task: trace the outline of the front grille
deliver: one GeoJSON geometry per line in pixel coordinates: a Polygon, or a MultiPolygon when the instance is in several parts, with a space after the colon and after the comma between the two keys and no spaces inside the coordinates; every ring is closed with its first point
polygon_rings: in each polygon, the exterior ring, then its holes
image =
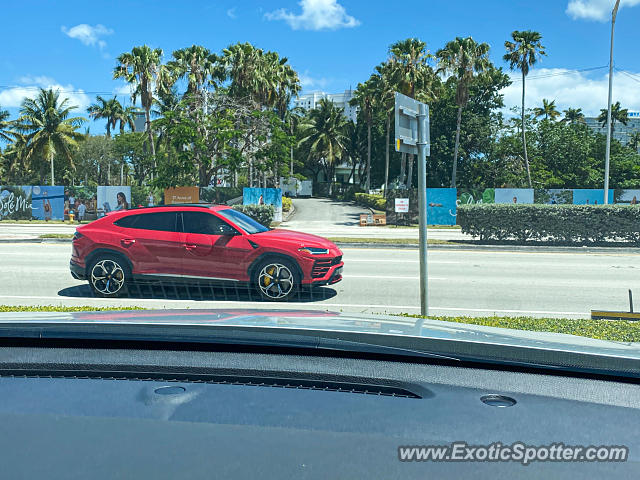
{"type": "Polygon", "coordinates": [[[324,276],[327,274],[332,264],[332,259],[324,259],[322,260],[316,260],[314,265],[312,269],[312,277],[316,278],[324,276]]]}
{"type": "Polygon", "coordinates": [[[332,261],[332,265],[336,265],[340,263],[342,260],[342,256],[337,256],[339,257],[335,257],[332,261]]]}

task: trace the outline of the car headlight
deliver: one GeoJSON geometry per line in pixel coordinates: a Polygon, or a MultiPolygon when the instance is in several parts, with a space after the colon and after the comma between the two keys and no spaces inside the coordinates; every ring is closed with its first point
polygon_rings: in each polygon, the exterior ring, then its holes
{"type": "Polygon", "coordinates": [[[302,247],[297,250],[301,252],[307,253],[311,255],[315,255],[328,254],[329,250],[325,248],[309,247],[302,247]]]}

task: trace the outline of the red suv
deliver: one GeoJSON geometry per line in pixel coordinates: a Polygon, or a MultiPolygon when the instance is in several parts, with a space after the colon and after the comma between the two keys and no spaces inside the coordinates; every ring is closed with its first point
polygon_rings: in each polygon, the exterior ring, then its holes
{"type": "Polygon", "coordinates": [[[115,212],[78,228],[74,237],[70,267],[72,276],[77,279],[87,279],[95,294],[105,297],[115,297],[125,293],[130,282],[139,280],[197,282],[227,282],[248,284],[256,287],[264,299],[274,301],[289,300],[301,285],[312,286],[335,284],[342,279],[342,253],[336,245],[324,238],[309,234],[265,227],[246,215],[227,206],[189,205],[174,205],[115,212]]]}

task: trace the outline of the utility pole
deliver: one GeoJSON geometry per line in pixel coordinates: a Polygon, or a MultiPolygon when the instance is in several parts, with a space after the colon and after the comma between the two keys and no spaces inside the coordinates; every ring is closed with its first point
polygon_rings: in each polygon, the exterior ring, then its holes
{"type": "Polygon", "coordinates": [[[620,2],[620,0],[616,0],[612,13],[610,51],[609,74],[607,124],[607,134],[605,160],[604,198],[604,204],[608,204],[610,160],[611,133],[612,111],[612,94],[613,72],[613,57],[614,35],[615,22],[620,2]]]}

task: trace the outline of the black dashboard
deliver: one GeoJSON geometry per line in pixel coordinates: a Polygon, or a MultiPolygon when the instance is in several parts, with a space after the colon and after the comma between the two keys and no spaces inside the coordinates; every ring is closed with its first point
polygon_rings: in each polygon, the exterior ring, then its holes
{"type": "Polygon", "coordinates": [[[15,341],[0,347],[0,424],[4,433],[0,438],[3,478],[208,478],[517,478],[636,477],[639,470],[640,422],[640,387],[636,382],[450,365],[423,359],[404,361],[349,355],[315,355],[286,351],[128,348],[122,345],[94,344],[86,346],[15,341]],[[471,445],[521,442],[538,446],[558,442],[570,445],[627,445],[630,458],[625,462],[537,462],[526,466],[511,462],[399,462],[398,446],[444,444],[463,440],[471,445]],[[502,394],[517,402],[503,409],[481,401],[483,395],[502,394]]]}

